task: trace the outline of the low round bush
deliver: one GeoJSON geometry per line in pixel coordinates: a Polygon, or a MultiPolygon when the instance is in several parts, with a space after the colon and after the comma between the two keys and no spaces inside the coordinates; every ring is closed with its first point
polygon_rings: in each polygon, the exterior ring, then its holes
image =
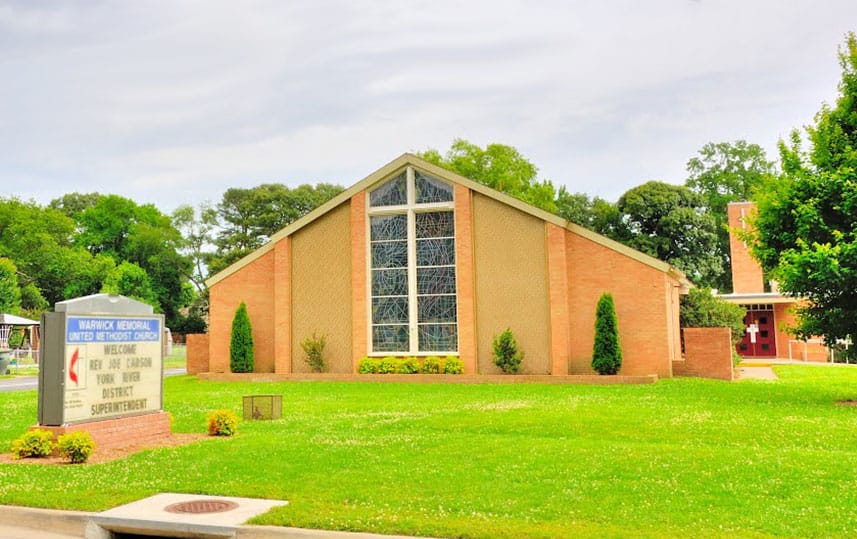
{"type": "Polygon", "coordinates": [[[407,357],[403,359],[397,359],[395,363],[395,373],[400,374],[415,374],[419,372],[419,365],[418,361],[416,357],[407,357]]]}
{"type": "Polygon", "coordinates": [[[11,451],[15,458],[32,458],[45,457],[51,454],[54,448],[53,435],[50,431],[35,429],[26,433],[19,438],[13,441],[11,451]]]}
{"type": "Polygon", "coordinates": [[[94,451],[96,446],[89,433],[84,431],[77,431],[58,436],[57,447],[60,454],[74,464],[85,463],[94,451]]]}
{"type": "Polygon", "coordinates": [[[456,357],[450,357],[446,358],[443,364],[443,374],[459,374],[463,373],[464,368],[463,361],[456,357]]]}
{"type": "Polygon", "coordinates": [[[208,416],[208,434],[214,436],[233,436],[237,431],[237,426],[239,419],[235,413],[227,409],[221,409],[210,413],[208,416]]]}
{"type": "Polygon", "coordinates": [[[368,357],[365,357],[360,360],[358,367],[358,374],[371,374],[378,373],[379,365],[380,361],[376,359],[368,357]]]}
{"type": "Polygon", "coordinates": [[[439,374],[441,371],[441,359],[436,356],[429,356],[424,358],[422,364],[420,368],[420,373],[427,374],[439,374]]]}
{"type": "Polygon", "coordinates": [[[377,373],[382,374],[390,374],[396,372],[396,358],[392,356],[388,356],[380,360],[377,373]]]}

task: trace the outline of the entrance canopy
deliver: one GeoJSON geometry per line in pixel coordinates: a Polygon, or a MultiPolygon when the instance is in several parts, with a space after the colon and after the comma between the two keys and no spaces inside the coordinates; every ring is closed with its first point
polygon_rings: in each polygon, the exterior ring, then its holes
{"type": "Polygon", "coordinates": [[[28,326],[39,325],[40,322],[17,316],[9,314],[4,313],[0,313],[0,325],[17,326],[28,326]]]}

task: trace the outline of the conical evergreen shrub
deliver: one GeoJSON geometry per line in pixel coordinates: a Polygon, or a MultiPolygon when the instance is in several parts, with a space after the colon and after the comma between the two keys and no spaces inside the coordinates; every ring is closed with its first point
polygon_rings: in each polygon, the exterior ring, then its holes
{"type": "Polygon", "coordinates": [[[237,310],[233,319],[231,335],[230,352],[230,370],[234,373],[246,373],[253,372],[254,368],[254,347],[251,324],[245,303],[243,301],[237,310]]]}
{"type": "Polygon", "coordinates": [[[596,310],[595,332],[592,364],[592,368],[601,375],[615,374],[620,370],[622,363],[622,354],[619,341],[618,326],[613,299],[611,293],[604,293],[599,299],[596,310]]]}

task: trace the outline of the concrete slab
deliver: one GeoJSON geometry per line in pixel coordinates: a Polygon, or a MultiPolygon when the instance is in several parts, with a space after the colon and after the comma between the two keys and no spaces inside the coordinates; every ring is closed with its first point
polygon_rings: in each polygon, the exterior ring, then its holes
{"type": "Polygon", "coordinates": [[[186,537],[219,538],[235,537],[239,526],[251,518],[264,513],[274,507],[286,505],[287,501],[172,493],[163,493],[102,512],[92,516],[86,531],[86,539],[105,539],[111,537],[111,532],[146,535],[158,535],[166,537],[186,537]],[[217,512],[195,513],[166,511],[168,507],[187,502],[202,502],[212,506],[234,504],[234,507],[217,512]]]}
{"type": "Polygon", "coordinates": [[[779,378],[770,366],[740,366],[739,364],[738,373],[739,379],[777,380],[779,378]]]}

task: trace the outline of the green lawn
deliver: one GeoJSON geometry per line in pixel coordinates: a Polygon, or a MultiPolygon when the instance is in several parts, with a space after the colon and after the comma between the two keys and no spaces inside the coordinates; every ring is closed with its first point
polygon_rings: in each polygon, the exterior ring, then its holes
{"type": "MultiPolygon", "coordinates": [[[[836,406],[833,401],[857,398],[857,367],[779,367],[780,381],[730,383],[682,378],[641,386],[437,385],[302,382],[259,384],[198,382],[193,376],[166,379],[166,409],[174,415],[176,432],[203,432],[206,412],[225,406],[239,413],[242,394],[282,393],[284,419],[271,422],[242,422],[233,439],[208,439],[180,448],[147,451],[121,461],[97,465],[48,467],[0,464],[0,503],[97,511],[162,491],[287,499],[291,503],[258,519],[257,523],[304,527],[458,537],[857,537],[857,407],[836,406]]],[[[0,394],[6,422],[0,423],[0,451],[36,420],[35,392],[0,394]]]]}

